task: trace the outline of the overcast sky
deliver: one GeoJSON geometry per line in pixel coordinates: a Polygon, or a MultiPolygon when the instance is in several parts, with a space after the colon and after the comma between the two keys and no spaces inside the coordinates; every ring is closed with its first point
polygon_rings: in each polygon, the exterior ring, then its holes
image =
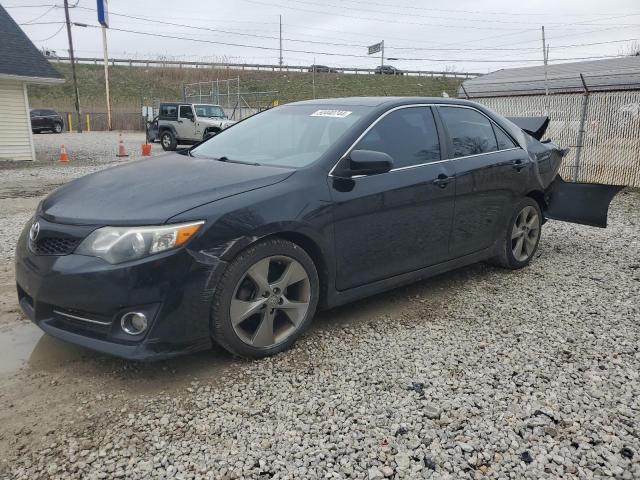
{"type": "MultiPolygon", "coordinates": [[[[274,64],[278,62],[278,19],[282,14],[283,64],[374,67],[380,64],[380,54],[368,56],[365,46],[384,40],[386,63],[409,69],[486,72],[509,67],[534,65],[542,63],[541,25],[545,25],[550,62],[561,62],[584,57],[605,57],[626,53],[633,43],[640,44],[640,0],[540,0],[533,2],[506,0],[413,1],[409,0],[233,0],[224,2],[199,0],[109,0],[110,26],[108,37],[110,55],[114,57],[139,58],[158,58],[274,64]],[[162,37],[119,31],[115,29],[134,31],[167,36],[162,37]]],[[[66,30],[61,29],[64,18],[61,0],[9,0],[1,2],[37,46],[56,50],[59,56],[67,56],[66,30]]],[[[102,42],[100,29],[73,27],[76,56],[102,57],[102,42]]],[[[71,20],[97,26],[96,0],[80,0],[71,11],[71,20]]]]}

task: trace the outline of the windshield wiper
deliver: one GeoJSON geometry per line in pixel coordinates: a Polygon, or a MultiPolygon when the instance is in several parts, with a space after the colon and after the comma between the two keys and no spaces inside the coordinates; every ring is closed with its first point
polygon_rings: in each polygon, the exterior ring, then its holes
{"type": "Polygon", "coordinates": [[[220,161],[228,163],[244,164],[247,165],[260,166],[260,164],[255,162],[249,162],[238,160],[232,160],[225,156],[220,156],[222,157],[214,158],[216,157],[211,157],[211,159],[220,161]]]}

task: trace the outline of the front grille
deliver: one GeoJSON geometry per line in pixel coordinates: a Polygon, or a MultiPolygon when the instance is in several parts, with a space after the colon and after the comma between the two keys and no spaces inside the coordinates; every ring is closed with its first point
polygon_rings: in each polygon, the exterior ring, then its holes
{"type": "Polygon", "coordinates": [[[49,237],[47,238],[41,238],[36,240],[36,242],[29,242],[33,252],[39,255],[67,255],[73,252],[80,240],[74,238],[56,237],[49,237]]]}

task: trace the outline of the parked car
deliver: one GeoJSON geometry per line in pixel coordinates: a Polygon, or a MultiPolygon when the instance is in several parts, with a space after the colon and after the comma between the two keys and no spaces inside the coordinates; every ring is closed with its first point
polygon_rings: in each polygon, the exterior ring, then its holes
{"type": "Polygon", "coordinates": [[[376,74],[397,75],[404,75],[404,72],[391,65],[385,65],[381,66],[377,66],[374,72],[376,74]]]}
{"type": "Polygon", "coordinates": [[[164,150],[175,150],[178,145],[192,145],[218,133],[237,122],[229,119],[220,105],[207,104],[161,103],[159,108],[158,123],[158,137],[164,150]]]}
{"type": "Polygon", "coordinates": [[[51,131],[57,133],[61,133],[64,128],[64,121],[60,114],[53,110],[49,109],[33,109],[30,111],[31,127],[33,133],[39,133],[43,131],[51,131]]]}
{"type": "Polygon", "coordinates": [[[308,70],[308,72],[323,73],[335,73],[339,72],[336,69],[328,67],[329,66],[319,65],[311,65],[308,70]]]}
{"type": "Polygon", "coordinates": [[[16,274],[19,303],[27,316],[47,333],[73,343],[128,359],[156,359],[209,348],[214,341],[238,356],[260,357],[286,350],[308,326],[318,308],[330,308],[488,258],[509,270],[525,267],[535,256],[545,219],[550,218],[606,227],[607,206],[620,187],[565,183],[557,174],[565,150],[550,142],[540,143],[548,119],[506,119],[477,103],[447,98],[416,98],[364,97],[305,101],[272,108],[248,118],[191,149],[104,170],[67,183],[43,199],[17,241],[16,274]]]}

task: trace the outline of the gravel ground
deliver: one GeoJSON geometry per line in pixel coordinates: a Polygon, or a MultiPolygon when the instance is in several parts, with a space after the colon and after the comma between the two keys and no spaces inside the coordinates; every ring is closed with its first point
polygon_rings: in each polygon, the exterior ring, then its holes
{"type": "MultiPolygon", "coordinates": [[[[118,145],[121,133],[115,132],[86,132],[82,134],[72,133],[66,133],[58,134],[46,133],[34,135],[34,141],[36,153],[36,157],[39,162],[58,162],[61,144],[64,144],[70,159],[71,164],[83,164],[116,161],[120,160],[116,155],[118,151],[118,145]]],[[[141,158],[141,145],[145,140],[145,132],[123,132],[121,135],[126,151],[129,155],[126,159],[133,160],[141,158]]],[[[153,143],[151,151],[155,154],[163,151],[158,143],[153,143]]]]}
{"type": "MultiPolygon", "coordinates": [[[[538,256],[527,269],[511,272],[479,264],[325,314],[294,348],[273,358],[250,362],[231,360],[224,371],[200,375],[199,380],[174,392],[142,394],[130,385],[128,401],[100,408],[112,395],[101,390],[77,399],[76,415],[61,418],[38,448],[19,447],[7,457],[11,478],[214,478],[218,479],[389,478],[475,479],[640,478],[640,192],[623,192],[614,199],[607,230],[553,222],[545,225],[538,256]]],[[[145,377],[154,367],[124,363],[126,371],[145,377]]],[[[172,368],[169,361],[156,369],[172,368]]],[[[18,445],[23,431],[15,432],[18,445]]]]}

